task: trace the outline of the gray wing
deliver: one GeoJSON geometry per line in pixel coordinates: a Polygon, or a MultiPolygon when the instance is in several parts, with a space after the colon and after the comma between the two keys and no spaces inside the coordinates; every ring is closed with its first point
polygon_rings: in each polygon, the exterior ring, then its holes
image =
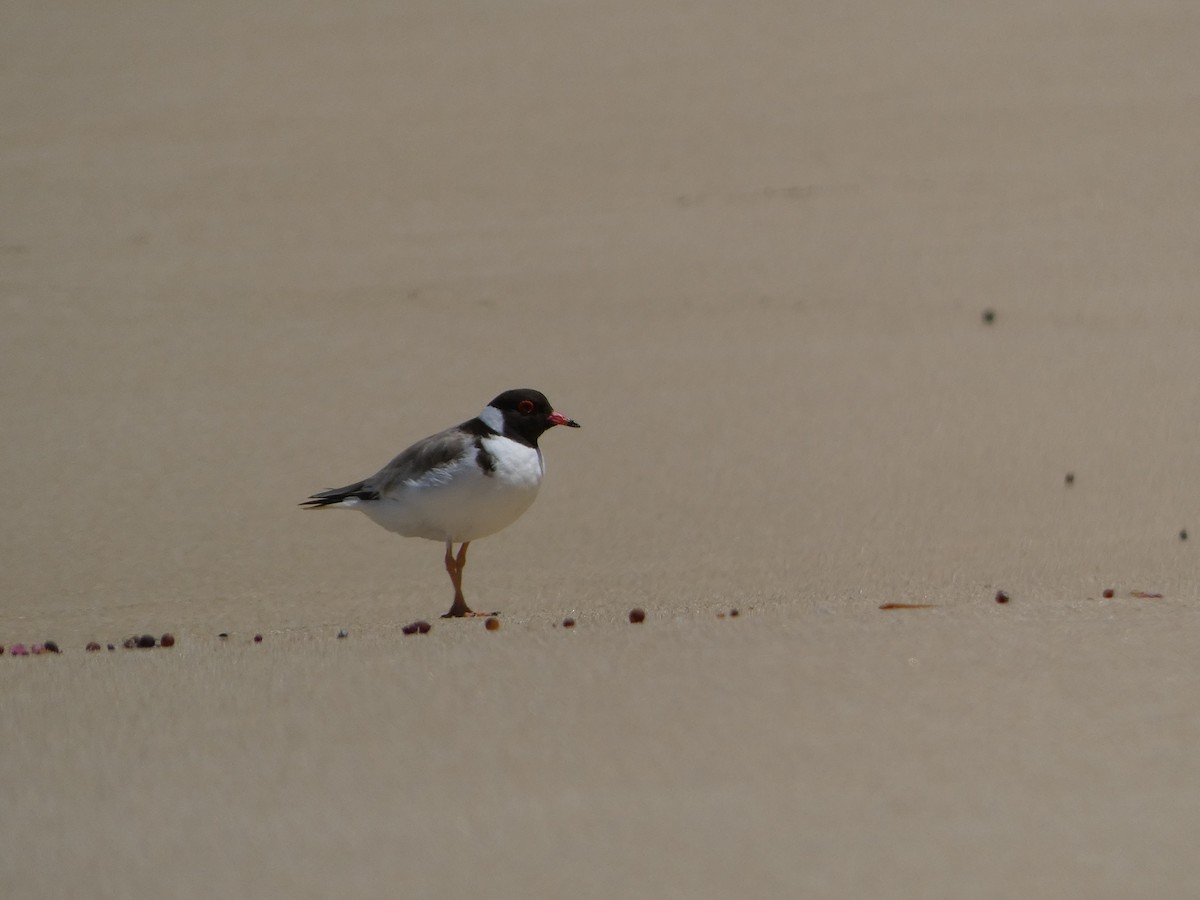
{"type": "Polygon", "coordinates": [[[359,482],[313,495],[300,506],[307,508],[319,508],[339,504],[350,498],[371,501],[377,500],[385,493],[397,493],[403,483],[410,480],[418,480],[428,472],[449,465],[471,450],[478,438],[466,425],[451,428],[422,440],[404,450],[376,474],[359,482]]]}
{"type": "Polygon", "coordinates": [[[468,453],[474,441],[473,436],[456,427],[428,437],[405,449],[382,469],[365,481],[363,486],[377,495],[394,491],[407,481],[418,480],[429,471],[448,466],[468,453]]]}

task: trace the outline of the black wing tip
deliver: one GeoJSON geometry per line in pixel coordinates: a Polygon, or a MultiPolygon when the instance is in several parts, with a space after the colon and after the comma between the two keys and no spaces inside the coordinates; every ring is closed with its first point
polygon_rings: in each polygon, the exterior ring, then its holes
{"type": "Polygon", "coordinates": [[[341,501],[336,500],[314,496],[298,504],[303,509],[319,509],[341,501]]]}
{"type": "Polygon", "coordinates": [[[345,499],[354,498],[369,500],[378,499],[378,491],[364,489],[361,483],[349,487],[329,490],[315,494],[299,504],[302,509],[318,509],[342,503],[345,499]]]}

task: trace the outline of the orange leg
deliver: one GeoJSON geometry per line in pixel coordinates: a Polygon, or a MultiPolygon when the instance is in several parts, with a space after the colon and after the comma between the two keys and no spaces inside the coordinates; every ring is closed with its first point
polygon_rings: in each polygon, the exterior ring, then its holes
{"type": "Polygon", "coordinates": [[[455,597],[449,612],[441,616],[445,618],[489,616],[497,613],[475,612],[467,606],[462,589],[462,573],[465,566],[469,542],[463,542],[456,558],[453,553],[453,545],[451,541],[446,542],[445,566],[455,590],[455,597]]]}

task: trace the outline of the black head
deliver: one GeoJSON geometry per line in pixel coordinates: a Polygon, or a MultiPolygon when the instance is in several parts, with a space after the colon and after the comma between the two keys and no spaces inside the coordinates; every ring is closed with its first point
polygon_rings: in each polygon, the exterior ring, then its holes
{"type": "Polygon", "coordinates": [[[488,408],[496,410],[501,414],[504,424],[503,430],[506,436],[536,446],[538,437],[550,428],[559,425],[576,428],[580,427],[578,423],[553,409],[545,395],[534,389],[513,389],[500,394],[488,404],[488,408]]]}

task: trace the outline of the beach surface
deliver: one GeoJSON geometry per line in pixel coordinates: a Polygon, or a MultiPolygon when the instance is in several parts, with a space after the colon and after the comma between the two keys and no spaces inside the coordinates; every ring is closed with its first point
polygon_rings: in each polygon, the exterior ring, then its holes
{"type": "Polygon", "coordinates": [[[1188,2],[1015,4],[574,3],[17,3],[0,12],[0,456],[7,479],[0,528],[0,885],[25,897],[1123,898],[1200,897],[1200,666],[1200,310],[1199,15],[1188,2]],[[501,610],[500,628],[438,618],[452,599],[439,544],[396,538],[355,513],[298,509],[306,495],[367,476],[414,440],[471,417],[504,388],[534,386],[584,427],[544,435],[547,476],[537,503],[515,526],[473,545],[464,588],[475,608],[501,610]],[[125,637],[168,632],[176,646],[125,650],[125,637]],[[15,658],[10,648],[49,640],[63,653],[15,658]]]}

